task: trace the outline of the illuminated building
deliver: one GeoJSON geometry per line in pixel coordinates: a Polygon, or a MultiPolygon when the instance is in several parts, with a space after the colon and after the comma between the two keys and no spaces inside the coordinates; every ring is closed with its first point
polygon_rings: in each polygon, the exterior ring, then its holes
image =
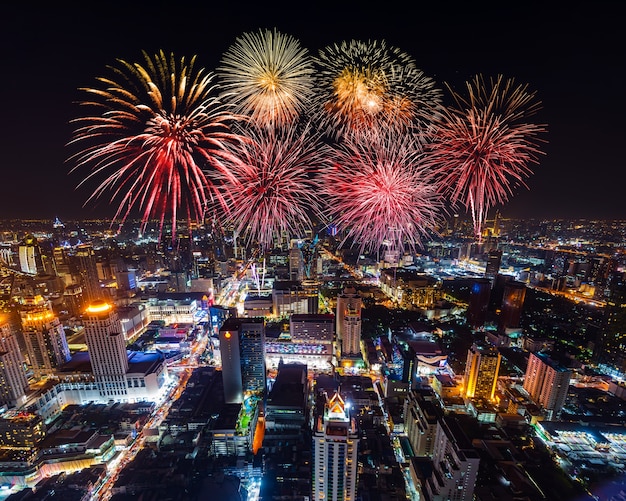
{"type": "Polygon", "coordinates": [[[148,314],[151,320],[162,320],[169,324],[172,323],[194,323],[199,309],[199,300],[194,297],[200,294],[183,294],[178,297],[173,297],[168,294],[159,295],[155,298],[150,298],[147,303],[148,314]]]}
{"type": "Polygon", "coordinates": [[[313,438],[313,468],[312,501],[353,501],[356,497],[357,475],[357,456],[359,439],[355,421],[350,418],[348,407],[339,394],[335,393],[332,398],[327,400],[322,413],[316,417],[313,438]]]}
{"type": "Polygon", "coordinates": [[[487,314],[491,292],[491,282],[487,279],[478,279],[471,285],[470,298],[467,313],[467,320],[470,326],[475,329],[481,328],[484,326],[487,314]]]}
{"type": "Polygon", "coordinates": [[[112,304],[99,300],[91,303],[84,313],[85,336],[91,362],[92,369],[101,397],[114,399],[125,398],[128,393],[128,386],[126,380],[126,374],[129,368],[125,337],[116,310],[112,304]]]}
{"type": "Polygon", "coordinates": [[[63,300],[66,308],[70,316],[77,317],[82,314],[83,306],[84,302],[82,288],[79,284],[71,284],[66,287],[63,293],[63,300]]]}
{"type": "Polygon", "coordinates": [[[438,422],[443,416],[443,411],[438,403],[436,395],[430,390],[426,391],[414,390],[410,390],[404,403],[405,408],[404,412],[405,420],[405,431],[413,450],[414,455],[420,457],[432,457],[433,453],[438,422]]]}
{"type": "Polygon", "coordinates": [[[251,319],[241,319],[239,335],[241,359],[242,382],[244,394],[255,394],[260,395],[265,392],[266,380],[265,351],[265,321],[261,318],[253,318],[251,319]]]}
{"type": "Polygon", "coordinates": [[[477,399],[493,400],[501,361],[501,356],[498,350],[494,347],[478,343],[474,343],[469,349],[466,363],[464,380],[465,388],[465,397],[477,399]]]}
{"type": "Polygon", "coordinates": [[[486,265],[485,272],[485,278],[487,278],[492,282],[492,284],[499,272],[502,256],[502,250],[492,250],[488,252],[486,265]]]}
{"type": "Polygon", "coordinates": [[[551,420],[559,416],[566,399],[572,374],[571,370],[561,366],[544,353],[531,353],[529,359],[527,369],[525,375],[523,386],[535,403],[541,406],[546,413],[547,420],[551,420]]]}
{"type": "Polygon", "coordinates": [[[338,295],[337,300],[336,329],[338,341],[341,343],[341,352],[342,356],[358,355],[360,352],[361,330],[361,319],[362,299],[354,287],[346,287],[342,294],[338,295]]]}
{"type": "Polygon", "coordinates": [[[78,246],[73,257],[73,262],[80,279],[80,283],[82,287],[83,295],[86,304],[90,304],[93,300],[102,299],[103,294],[100,285],[98,274],[97,264],[95,252],[92,246],[88,244],[83,244],[78,246]]]}
{"type": "Polygon", "coordinates": [[[220,349],[225,403],[230,404],[241,403],[243,400],[243,387],[239,333],[240,323],[238,318],[227,318],[222,325],[219,332],[220,349]]]}
{"type": "Polygon", "coordinates": [[[319,290],[317,284],[311,281],[304,283],[293,281],[276,281],[273,286],[272,293],[272,297],[274,314],[279,317],[295,314],[316,314],[319,310],[319,290]]]}
{"type": "Polygon", "coordinates": [[[504,287],[501,312],[498,321],[500,330],[513,329],[519,328],[521,315],[526,293],[526,285],[521,282],[514,281],[507,283],[504,287]]]}
{"type": "Polygon", "coordinates": [[[20,306],[20,316],[23,336],[28,356],[28,362],[36,379],[52,374],[56,368],[67,362],[71,358],[63,326],[53,311],[50,302],[45,300],[42,296],[37,295],[24,298],[20,306]]]}
{"type": "Polygon", "coordinates": [[[27,235],[24,240],[20,244],[18,250],[20,268],[22,272],[33,275],[36,275],[44,273],[44,267],[41,250],[37,242],[37,239],[32,235],[27,235]]]}
{"type": "Polygon", "coordinates": [[[432,473],[426,480],[424,488],[427,494],[427,499],[434,501],[472,501],[479,467],[480,458],[477,452],[457,421],[450,417],[445,417],[438,421],[433,451],[432,468],[432,473]]]}
{"type": "Polygon", "coordinates": [[[23,367],[21,354],[14,330],[9,318],[5,314],[0,314],[0,406],[5,405],[9,407],[17,406],[24,403],[26,393],[29,389],[29,385],[23,367]]]}
{"type": "Polygon", "coordinates": [[[31,449],[38,445],[45,436],[45,429],[43,421],[41,417],[34,413],[13,410],[2,414],[0,417],[0,448],[16,448],[31,449]]]}

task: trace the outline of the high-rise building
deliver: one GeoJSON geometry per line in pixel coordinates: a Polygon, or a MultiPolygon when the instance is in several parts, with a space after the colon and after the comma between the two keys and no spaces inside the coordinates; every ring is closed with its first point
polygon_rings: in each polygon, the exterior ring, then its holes
{"type": "Polygon", "coordinates": [[[415,456],[420,457],[432,457],[434,451],[435,439],[438,423],[443,418],[443,411],[440,406],[436,395],[432,390],[418,390],[414,389],[409,391],[404,405],[405,427],[405,431],[413,450],[415,456]]]}
{"type": "Polygon", "coordinates": [[[125,337],[115,307],[103,300],[96,300],[91,303],[84,313],[85,336],[93,373],[101,398],[108,397],[112,400],[124,400],[128,393],[126,374],[129,368],[125,337]]]}
{"type": "Polygon", "coordinates": [[[88,304],[103,297],[98,275],[97,262],[95,252],[92,246],[88,244],[83,244],[78,246],[73,257],[74,265],[80,278],[84,300],[88,304]]]}
{"type": "Polygon", "coordinates": [[[572,374],[572,371],[562,366],[543,353],[531,353],[529,359],[523,386],[533,400],[542,407],[546,413],[546,417],[550,420],[559,416],[566,399],[572,374]]]}
{"type": "Polygon", "coordinates": [[[485,273],[485,278],[487,278],[493,282],[498,274],[501,265],[502,255],[502,251],[495,249],[489,251],[487,255],[487,259],[485,273]]]}
{"type": "Polygon", "coordinates": [[[63,326],[53,311],[50,302],[38,295],[23,298],[19,311],[22,328],[22,332],[30,366],[36,379],[52,374],[54,370],[69,361],[70,353],[63,326]]]}
{"type": "Polygon", "coordinates": [[[10,407],[18,406],[24,403],[26,393],[29,387],[22,361],[22,357],[20,351],[14,328],[9,317],[5,314],[0,314],[0,405],[6,405],[10,407]]]}
{"type": "Polygon", "coordinates": [[[356,499],[357,472],[358,434],[355,420],[350,417],[349,408],[339,394],[335,393],[332,398],[328,399],[321,414],[316,417],[313,439],[313,468],[312,501],[352,501],[356,499]]]}
{"type": "Polygon", "coordinates": [[[478,329],[483,327],[486,321],[491,291],[491,283],[487,278],[475,280],[471,287],[469,304],[467,312],[467,320],[470,326],[475,329],[478,329]]]}
{"type": "Polygon", "coordinates": [[[354,287],[346,287],[343,291],[337,298],[337,305],[336,326],[337,338],[341,345],[341,352],[342,356],[354,356],[360,354],[361,328],[361,320],[362,298],[354,287]]]}
{"type": "Polygon", "coordinates": [[[222,325],[219,331],[219,336],[224,394],[225,404],[231,404],[243,402],[243,387],[239,334],[240,324],[239,319],[235,318],[227,318],[222,325]]]}
{"type": "Polygon", "coordinates": [[[275,316],[288,316],[294,314],[316,314],[319,310],[319,283],[312,281],[299,282],[297,281],[277,281],[273,283],[272,296],[272,304],[275,316]]]}
{"type": "Polygon", "coordinates": [[[44,266],[42,258],[41,248],[38,244],[37,240],[34,236],[29,234],[24,239],[20,244],[18,250],[20,267],[21,271],[32,275],[36,275],[44,273],[44,266]]]}
{"type": "Polygon", "coordinates": [[[465,388],[465,396],[469,398],[493,400],[501,361],[501,356],[498,350],[492,346],[480,343],[474,343],[469,349],[466,363],[464,380],[465,388]]]}
{"type": "Polygon", "coordinates": [[[525,298],[526,290],[526,286],[524,283],[516,281],[511,281],[504,286],[504,290],[501,311],[498,322],[500,330],[513,329],[519,328],[520,324],[521,314],[525,298]]]}
{"type": "Polygon", "coordinates": [[[425,486],[427,498],[433,501],[472,501],[480,462],[479,455],[457,421],[451,417],[445,417],[438,422],[433,453],[432,470],[430,477],[426,479],[425,486]]]}
{"type": "Polygon", "coordinates": [[[266,380],[265,351],[265,323],[263,318],[252,318],[248,319],[240,319],[240,331],[239,335],[241,359],[242,383],[244,394],[253,394],[260,395],[265,392],[266,380]]]}

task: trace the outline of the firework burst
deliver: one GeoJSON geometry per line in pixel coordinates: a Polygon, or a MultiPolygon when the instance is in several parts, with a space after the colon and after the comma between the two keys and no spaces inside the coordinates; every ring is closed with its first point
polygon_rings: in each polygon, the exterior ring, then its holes
{"type": "Polygon", "coordinates": [[[245,33],[225,52],[217,72],[225,92],[224,98],[233,104],[237,111],[248,116],[258,124],[280,126],[294,122],[308,106],[313,86],[313,64],[306,49],[294,38],[276,31],[265,30],[254,33],[245,33]]]}
{"type": "Polygon", "coordinates": [[[347,230],[345,241],[350,239],[363,250],[371,251],[378,250],[385,245],[396,250],[402,250],[407,246],[413,249],[421,244],[422,239],[437,225],[442,206],[437,188],[432,177],[422,166],[420,143],[415,136],[391,134],[370,135],[367,141],[347,141],[337,148],[332,160],[332,166],[323,177],[324,194],[328,198],[330,215],[337,226],[347,230]]]}
{"type": "Polygon", "coordinates": [[[225,224],[232,224],[238,234],[245,235],[248,242],[255,242],[265,249],[271,248],[274,237],[280,237],[283,232],[300,237],[313,226],[312,218],[321,215],[314,177],[326,158],[320,143],[307,126],[302,132],[293,127],[271,129],[264,127],[248,127],[246,133],[249,140],[232,152],[240,159],[232,168],[232,177],[225,179],[222,187],[225,197],[229,197],[229,210],[225,224]]]}
{"type": "Polygon", "coordinates": [[[501,76],[492,79],[487,86],[482,76],[477,76],[466,84],[468,93],[466,97],[452,91],[456,104],[438,116],[435,122],[433,141],[428,147],[428,164],[441,175],[441,185],[452,204],[462,203],[472,215],[476,239],[481,239],[482,229],[488,210],[496,204],[506,202],[514,187],[525,184],[524,179],[532,173],[528,164],[538,162],[540,134],[545,132],[545,126],[530,123],[525,120],[537,111],[540,105],[535,99],[535,94],[528,92],[527,86],[516,85],[512,79],[505,79],[501,76]]]}
{"type": "Polygon", "coordinates": [[[390,127],[405,129],[413,125],[420,125],[429,120],[433,110],[441,103],[441,91],[435,87],[434,81],[417,68],[415,62],[409,55],[394,47],[390,47],[383,41],[364,42],[352,40],[329,46],[322,50],[314,61],[318,69],[318,120],[326,131],[338,137],[346,133],[357,133],[374,128],[384,130],[390,127]]]}
{"type": "Polygon", "coordinates": [[[177,60],[174,55],[161,52],[152,57],[144,52],[144,64],[119,61],[119,67],[112,67],[113,78],[98,78],[99,87],[82,89],[91,97],[80,104],[95,108],[96,113],[73,121],[77,126],[70,144],[83,148],[69,159],[77,164],[74,169],[89,165],[93,170],[81,184],[95,177],[103,179],[88,201],[101,196],[110,191],[119,204],[114,220],[125,221],[133,208],[138,208],[142,214],[142,230],[153,217],[159,219],[162,231],[165,218],[171,214],[173,238],[176,233],[176,222],[180,213],[189,220],[200,220],[209,204],[219,200],[219,195],[206,172],[219,172],[222,177],[227,177],[226,163],[233,160],[226,148],[227,144],[237,142],[241,139],[231,132],[228,125],[238,118],[226,111],[218,99],[213,74],[195,67],[195,58],[177,60]]]}

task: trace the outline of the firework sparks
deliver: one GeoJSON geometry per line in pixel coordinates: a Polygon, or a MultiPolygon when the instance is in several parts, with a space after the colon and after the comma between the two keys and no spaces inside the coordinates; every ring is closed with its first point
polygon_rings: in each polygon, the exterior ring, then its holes
{"type": "Polygon", "coordinates": [[[89,165],[93,170],[81,184],[95,177],[105,177],[88,201],[112,191],[112,199],[120,201],[114,220],[125,221],[134,207],[142,211],[142,231],[150,219],[156,218],[160,220],[162,231],[165,218],[171,214],[173,238],[176,233],[176,222],[180,212],[190,220],[200,220],[209,204],[219,200],[219,195],[207,174],[214,170],[226,178],[226,163],[233,161],[225,146],[240,139],[230,131],[229,124],[238,117],[226,111],[217,98],[213,75],[203,69],[195,70],[195,58],[177,60],[174,55],[161,52],[152,57],[144,52],[145,64],[125,62],[119,59],[120,68],[111,68],[114,76],[110,78],[99,78],[100,87],[84,89],[92,98],[80,104],[96,108],[97,113],[74,121],[77,125],[71,144],[83,148],[69,159],[77,163],[74,169],[89,165]]]}
{"type": "Polygon", "coordinates": [[[414,248],[420,245],[422,240],[437,224],[442,206],[433,178],[421,166],[421,151],[419,141],[412,135],[385,134],[377,136],[370,136],[367,141],[348,141],[337,149],[332,161],[333,165],[323,178],[324,192],[328,199],[332,218],[338,227],[347,229],[345,241],[351,238],[362,250],[375,251],[386,245],[400,251],[406,247],[414,248]]]}
{"type": "Polygon", "coordinates": [[[229,198],[229,210],[226,223],[233,224],[237,233],[246,236],[248,242],[257,242],[264,250],[272,247],[274,237],[280,237],[284,231],[299,237],[313,226],[312,218],[321,214],[313,176],[326,159],[320,143],[307,126],[301,133],[292,127],[272,129],[261,127],[251,127],[247,132],[250,141],[241,144],[240,148],[233,152],[240,160],[232,167],[233,178],[225,179],[222,188],[229,198]]]}
{"type": "Polygon", "coordinates": [[[525,184],[524,179],[532,173],[528,165],[536,162],[540,153],[538,136],[546,130],[544,126],[526,122],[526,118],[535,113],[539,107],[534,94],[529,92],[526,86],[515,85],[514,81],[500,76],[486,85],[482,76],[477,76],[467,84],[468,96],[464,97],[452,91],[456,105],[445,110],[436,120],[433,140],[429,147],[428,162],[441,176],[441,184],[453,205],[462,202],[472,215],[476,239],[481,239],[483,222],[486,218],[488,210],[496,204],[506,202],[514,187],[525,184]]]}
{"type": "Polygon", "coordinates": [[[384,41],[364,42],[354,40],[327,47],[320,51],[315,63],[319,69],[318,102],[319,121],[326,130],[337,136],[341,136],[346,132],[358,133],[375,127],[384,130],[390,127],[398,127],[404,129],[413,125],[419,125],[429,120],[433,110],[441,103],[441,91],[435,87],[434,81],[423,74],[409,55],[394,47],[388,47],[384,41]]]}
{"type": "Polygon", "coordinates": [[[266,30],[253,33],[246,33],[237,39],[224,55],[217,71],[227,98],[235,107],[237,111],[251,117],[257,124],[280,125],[291,123],[299,117],[307,107],[313,87],[313,64],[306,49],[294,38],[275,31],[266,30]]]}

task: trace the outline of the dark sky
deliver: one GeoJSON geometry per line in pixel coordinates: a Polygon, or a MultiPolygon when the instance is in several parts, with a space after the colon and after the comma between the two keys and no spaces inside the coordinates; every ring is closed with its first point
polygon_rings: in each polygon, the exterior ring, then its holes
{"type": "Polygon", "coordinates": [[[448,82],[457,87],[477,73],[492,77],[500,73],[530,86],[544,106],[537,120],[548,125],[546,152],[528,180],[529,189],[519,188],[501,210],[504,216],[519,217],[626,218],[624,149],[626,145],[626,50],[621,1],[569,2],[559,9],[532,2],[498,2],[511,5],[488,6],[479,2],[344,2],[332,3],[226,2],[220,7],[213,1],[129,1],[125,2],[82,2],[82,6],[69,6],[70,2],[13,2],[0,13],[0,40],[2,49],[0,163],[3,173],[0,200],[0,217],[87,218],[114,213],[104,204],[83,206],[94,186],[75,188],[86,172],[70,174],[69,151],[65,145],[71,136],[70,120],[78,115],[79,87],[92,85],[117,58],[139,62],[142,49],[152,53],[162,48],[182,56],[197,54],[199,65],[214,70],[225,50],[244,32],[273,27],[298,39],[312,53],[332,43],[353,39],[370,40],[383,39],[413,56],[422,70],[440,84],[448,82]]]}

